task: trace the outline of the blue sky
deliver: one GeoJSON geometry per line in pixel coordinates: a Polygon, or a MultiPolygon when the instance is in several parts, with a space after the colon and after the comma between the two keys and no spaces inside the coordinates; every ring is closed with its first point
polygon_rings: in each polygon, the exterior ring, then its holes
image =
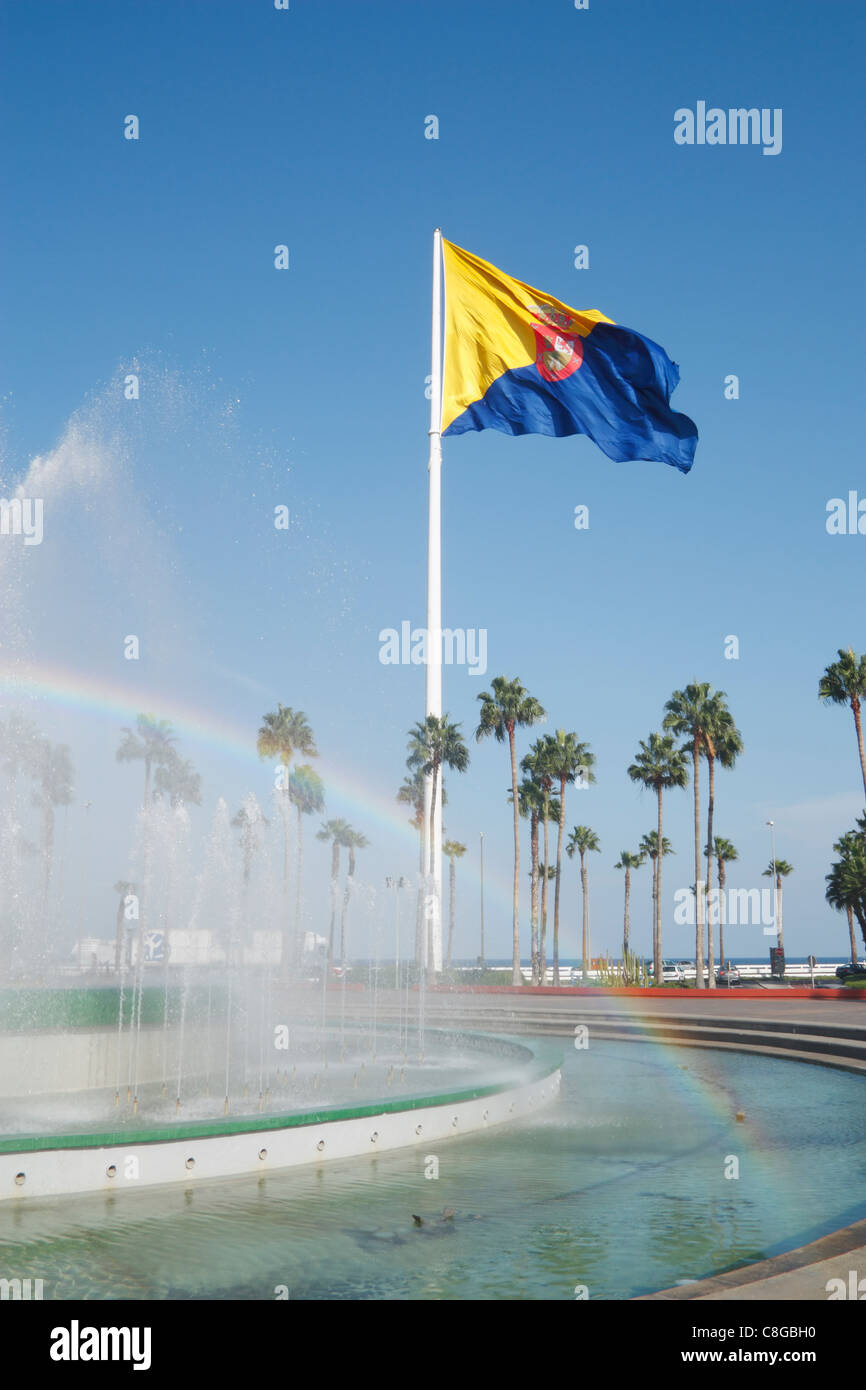
{"type": "MultiPolygon", "coordinates": [[[[414,839],[384,813],[402,777],[405,731],[422,714],[423,672],[379,664],[379,629],[423,621],[431,230],[438,224],[452,240],[578,308],[595,308],[661,342],[682,370],[674,405],[697,421],[702,439],[689,477],[657,463],[613,464],[585,439],[509,438],[491,432],[445,441],[446,621],[488,630],[489,676],[518,675],[549,711],[548,728],[574,728],[598,757],[598,785],[569,798],[567,822],[592,824],[603,845],[591,864],[593,948],[618,948],[622,879],[612,864],[654,824],[653,802],[624,773],[672,690],[697,677],[725,690],[747,747],[736,770],[718,779],[717,829],[740,848],[736,882],[755,887],[770,854],[766,818],[776,819],[778,853],[796,866],[785,890],[786,945],[791,953],[846,950],[845,922],[822,902],[832,843],[863,805],[851,714],[819,705],[816,681],[840,645],[863,649],[863,536],[827,536],[826,501],[866,487],[860,450],[863,348],[861,124],[863,15],[845,3],[602,3],[337,3],[297,0],[283,13],[266,0],[78,3],[2,6],[3,275],[3,483],[7,489],[61,442],[75,414],[104,445],[107,463],[84,488],[59,488],[43,546],[33,549],[9,655],[166,698],[251,737],[275,699],[306,709],[335,782],[328,814],[348,816],[372,841],[359,869],[371,883],[415,867],[414,839]],[[783,109],[783,150],[674,145],[674,110],[697,104],[783,109]],[[126,632],[141,632],[143,656],[133,672],[120,646],[126,632]],[[270,518],[278,502],[291,507],[291,531],[276,534],[270,518]],[[125,403],[119,383],[138,369],[142,399],[125,403]],[[290,246],[290,270],[274,270],[273,247],[290,246]],[[589,505],[590,530],[574,531],[574,507],[589,505]],[[589,245],[590,269],[573,268],[574,245],[589,245]],[[142,123],[138,142],[122,138],[128,113],[142,123]],[[740,660],[724,660],[726,635],[739,636],[740,660]],[[740,377],[740,399],[724,399],[726,374],[740,377]],[[439,140],[423,138],[427,115],[439,116],[439,140]]],[[[66,815],[69,857],[81,854],[83,799],[94,801],[85,887],[88,921],[107,934],[135,811],[134,773],[113,763],[119,717],[45,698],[33,716],[74,749],[80,797],[66,815]]],[[[446,831],[470,846],[462,868],[457,954],[477,953],[477,833],[486,833],[489,953],[509,953],[511,849],[505,750],[473,740],[471,771],[451,784],[446,831]]],[[[192,732],[182,740],[205,780],[195,833],[205,833],[216,796],[268,795],[270,770],[192,732]]],[[[690,793],[668,800],[668,889],[689,885],[690,793]]],[[[482,680],[449,671],[445,707],[472,732],[482,680]]],[[[579,923],[576,866],[568,864],[562,952],[574,953],[579,923]]],[[[638,945],[649,946],[649,875],[636,881],[638,945]]],[[[666,912],[666,951],[685,955],[690,937],[666,912]]],[[[744,928],[731,954],[763,954],[767,940],[744,928]]],[[[311,885],[325,886],[326,854],[311,848],[311,885]]]]}

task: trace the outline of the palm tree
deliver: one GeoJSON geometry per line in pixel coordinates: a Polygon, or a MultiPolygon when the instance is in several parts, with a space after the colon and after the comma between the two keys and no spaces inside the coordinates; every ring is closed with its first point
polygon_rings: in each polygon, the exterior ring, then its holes
{"type": "Polygon", "coordinates": [[[630,878],[631,872],[641,867],[645,861],[645,856],[643,852],[635,853],[627,851],[621,851],[620,858],[614,867],[619,870],[623,870],[625,875],[624,927],[623,944],[623,975],[624,983],[628,984],[627,965],[630,947],[629,935],[630,931],[629,907],[630,901],[630,878]]]}
{"type": "Polygon", "coordinates": [[[554,781],[558,781],[560,789],[559,800],[560,804],[557,847],[554,914],[554,948],[553,979],[554,985],[559,986],[559,931],[561,870],[565,816],[565,789],[567,784],[574,782],[579,770],[586,772],[586,780],[594,783],[595,777],[591,770],[596,760],[588,746],[579,741],[577,735],[560,729],[553,735],[549,735],[544,739],[546,765],[554,781]]]}
{"type": "MultiPolygon", "coordinates": [[[[423,833],[424,803],[424,775],[419,765],[411,775],[407,775],[397,793],[396,799],[398,803],[411,806],[413,810],[413,815],[410,819],[410,824],[423,833]]],[[[419,866],[423,871],[423,836],[422,834],[421,855],[419,866]]]]}
{"type": "Polygon", "coordinates": [[[838,649],[838,659],[827,667],[819,683],[819,696],[825,703],[846,704],[850,706],[854,719],[863,784],[866,793],[866,768],[861,721],[861,703],[866,696],[866,656],[855,656],[853,650],[838,649]]]}
{"type": "MultiPolygon", "coordinates": [[[[442,716],[428,715],[424,723],[418,723],[410,733],[410,758],[424,757],[419,766],[425,777],[431,777],[431,808],[436,804],[438,782],[443,766],[453,771],[464,772],[469,764],[469,753],[460,731],[461,725],[451,723],[447,713],[442,716]]],[[[429,858],[427,872],[432,875],[434,871],[434,847],[432,833],[429,837],[429,858]]]]}
{"type": "Polygon", "coordinates": [[[308,764],[302,764],[292,770],[289,782],[289,799],[296,809],[297,817],[297,857],[295,923],[296,949],[300,947],[302,900],[303,839],[303,815],[322,814],[325,805],[324,784],[318,773],[308,764]]]}
{"type": "Polygon", "coordinates": [[[261,843],[263,829],[268,823],[254,794],[250,792],[245,798],[240,808],[231,821],[232,826],[240,829],[240,845],[242,853],[244,891],[248,891],[253,858],[261,843]]]}
{"type": "Polygon", "coordinates": [[[704,942],[703,895],[700,890],[701,860],[700,793],[699,763],[705,752],[706,734],[717,718],[718,708],[709,684],[694,682],[675,692],[665,705],[666,714],[663,720],[663,727],[684,740],[684,751],[691,753],[693,769],[695,882],[696,886],[696,989],[705,988],[704,969],[704,942]]]}
{"type": "Polygon", "coordinates": [[[116,916],[115,972],[119,973],[125,957],[124,919],[127,896],[135,894],[137,890],[136,884],[128,881],[120,880],[114,883],[114,892],[119,895],[119,899],[116,916]]]}
{"type": "Polygon", "coordinates": [[[417,964],[423,962],[424,944],[424,920],[423,913],[425,858],[424,830],[425,826],[424,810],[425,806],[425,778],[421,767],[423,759],[423,750],[414,751],[410,742],[410,755],[406,762],[410,772],[398,791],[396,801],[413,807],[413,815],[410,819],[410,823],[419,833],[419,873],[416,900],[415,957],[417,964]]]}
{"type": "Polygon", "coordinates": [[[10,788],[9,808],[15,827],[15,834],[19,851],[23,851],[25,843],[21,836],[18,811],[18,778],[23,773],[31,777],[37,776],[40,755],[43,739],[36,725],[13,710],[5,722],[0,721],[0,757],[4,771],[9,780],[10,788]]]}
{"type": "MultiPolygon", "coordinates": [[[[424,908],[426,869],[425,840],[425,805],[427,784],[423,768],[427,760],[426,732],[423,724],[418,724],[409,732],[408,755],[406,761],[408,774],[397,794],[398,803],[412,805],[414,813],[409,822],[419,833],[419,873],[417,885],[416,904],[415,956],[417,964],[424,962],[426,950],[424,908]]],[[[447,803],[447,795],[443,777],[441,795],[441,804],[444,809],[447,803]]]]}
{"type": "Polygon", "coordinates": [[[521,768],[540,788],[543,802],[541,817],[543,828],[543,870],[540,874],[541,882],[541,921],[539,947],[539,984],[543,984],[546,973],[546,943],[548,912],[548,884],[551,878],[549,848],[549,824],[551,816],[559,821],[559,799],[551,799],[553,780],[549,764],[549,756],[545,738],[537,739],[522,760],[521,768]]]}
{"type": "Polygon", "coordinates": [[[600,844],[597,834],[590,828],[582,825],[573,828],[566,849],[569,859],[578,851],[580,859],[580,870],[582,897],[582,978],[587,973],[589,956],[588,888],[585,855],[589,852],[600,852],[600,844]]]}
{"type": "Polygon", "coordinates": [[[831,871],[826,877],[827,886],[825,897],[829,904],[839,910],[845,909],[848,914],[852,962],[858,959],[851,918],[856,916],[866,946],[866,838],[863,833],[847,832],[834,846],[834,850],[841,857],[831,866],[831,871]]]}
{"type": "Polygon", "coordinates": [[[154,778],[154,796],[165,796],[173,808],[182,805],[201,805],[201,779],[189,760],[181,758],[173,748],[168,748],[166,759],[157,766],[154,778]]]}
{"type": "Polygon", "coordinates": [[[775,877],[776,898],[777,942],[779,949],[784,949],[782,929],[782,878],[787,876],[793,871],[793,867],[785,861],[777,859],[775,863],[771,862],[766,870],[764,870],[762,876],[775,877]]]}
{"type": "Polygon", "coordinates": [[[315,738],[305,712],[282,706],[278,701],[277,711],[263,715],[262,725],[257,736],[257,752],[260,759],[278,759],[282,766],[283,771],[280,783],[280,790],[283,796],[282,809],[284,828],[284,866],[283,873],[284,893],[288,891],[289,855],[289,819],[287,814],[290,764],[295,753],[300,753],[307,757],[318,757],[318,751],[315,744],[315,738]]]}
{"type": "MultiPolygon", "coordinates": [[[[546,953],[547,921],[544,907],[542,906],[539,942],[538,984],[543,985],[546,979],[547,961],[546,953]]],[[[547,896],[547,886],[551,883],[555,884],[556,871],[554,865],[539,864],[539,876],[542,887],[542,905],[545,901],[547,896]]],[[[559,799],[553,798],[551,802],[551,815],[554,815],[554,808],[559,799]]]]}
{"type": "MultiPolygon", "coordinates": [[[[864,842],[863,837],[863,828],[856,832],[846,832],[833,846],[834,851],[844,860],[851,857],[864,842]]],[[[828,888],[827,900],[840,910],[844,907],[847,917],[849,933],[850,956],[851,962],[856,962],[858,957],[854,927],[854,913],[852,900],[831,901],[828,888]]],[[[837,875],[833,885],[834,891],[838,884],[839,880],[837,875]]],[[[826,877],[829,883],[832,875],[826,877]]],[[[857,825],[861,826],[862,817],[857,825]]]]}
{"type": "Polygon", "coordinates": [[[349,826],[346,830],[342,839],[342,844],[348,851],[348,870],[344,890],[344,895],[341,914],[340,937],[340,960],[344,970],[346,963],[346,924],[348,908],[355,871],[355,851],[369,846],[369,842],[366,837],[349,826]]]}
{"type": "Polygon", "coordinates": [[[0,721],[0,754],[4,771],[13,783],[21,772],[29,772],[34,765],[42,737],[34,723],[12,710],[6,721],[0,721]]]}
{"type": "MultiPolygon", "coordinates": [[[[539,867],[538,842],[539,821],[544,807],[544,795],[537,781],[530,777],[525,777],[518,788],[520,816],[530,820],[531,904],[531,981],[533,985],[539,984],[539,952],[538,927],[539,921],[538,907],[539,867]]],[[[509,789],[509,801],[512,794],[509,789]]],[[[521,766],[525,765],[525,758],[521,766]]]]}
{"type": "Polygon", "coordinates": [[[866,942],[866,872],[866,853],[860,849],[843,862],[837,863],[826,877],[827,885],[825,896],[829,904],[837,909],[846,911],[849,927],[849,945],[851,962],[858,962],[858,953],[853,926],[854,915],[859,906],[859,923],[866,942]]]}
{"type": "Polygon", "coordinates": [[[466,846],[455,840],[448,839],[443,846],[443,852],[449,860],[449,882],[450,894],[449,927],[446,962],[446,969],[451,969],[453,939],[455,923],[456,885],[456,860],[462,857],[466,852],[466,846]]]}
{"type": "Polygon", "coordinates": [[[857,963],[858,959],[858,954],[853,922],[853,907],[851,903],[845,903],[849,931],[850,959],[852,963],[857,963]]]}
{"type": "MultiPolygon", "coordinates": [[[[713,826],[715,791],[714,774],[716,761],[722,768],[731,768],[743,749],[742,738],[726,706],[723,692],[717,692],[709,701],[712,714],[705,731],[703,752],[708,764],[709,780],[706,857],[707,861],[706,892],[708,904],[712,890],[713,826]]],[[[715,977],[713,931],[713,913],[709,911],[707,917],[707,944],[708,985],[713,986],[715,977]]]]}
{"type": "Polygon", "coordinates": [[[655,791],[657,798],[657,848],[661,845],[662,853],[654,858],[654,913],[653,936],[654,978],[657,983],[662,980],[662,938],[661,915],[662,889],[662,861],[665,851],[665,838],[663,834],[663,790],[671,788],[684,788],[689,780],[685,753],[676,746],[672,735],[651,733],[646,741],[641,740],[640,750],[626,772],[631,780],[655,791]]]}
{"type": "Polygon", "coordinates": [[[492,692],[483,692],[477,697],[481,704],[479,723],[475,736],[478,742],[492,733],[498,742],[508,741],[510,755],[512,790],[514,847],[512,984],[521,985],[520,965],[519,912],[519,803],[515,741],[515,730],[519,727],[529,727],[546,719],[546,713],[539,701],[529,694],[518,679],[510,680],[501,676],[493,679],[491,684],[492,692]]]}
{"type": "Polygon", "coordinates": [[[143,760],[145,767],[145,788],[144,805],[148,808],[150,801],[151,767],[166,764],[174,753],[172,746],[175,741],[173,727],[169,721],[157,718],[151,714],[138,714],[136,720],[136,730],[125,727],[121,730],[125,736],[116,753],[116,761],[126,761],[143,760]]]}
{"type": "Polygon", "coordinates": [[[73,800],[74,774],[68,745],[53,744],[48,740],[42,740],[35,751],[35,762],[33,773],[36,783],[31,803],[42,812],[42,848],[44,881],[43,886],[47,895],[52,872],[55,823],[55,807],[70,805],[73,800]]]}
{"type": "Polygon", "coordinates": [[[738,852],[731,842],[723,837],[715,836],[712,848],[718,867],[720,898],[720,963],[723,971],[725,967],[724,928],[726,920],[726,864],[738,860],[738,852]]]}
{"type": "Polygon", "coordinates": [[[328,967],[333,965],[333,948],[336,914],[337,892],[337,884],[339,869],[340,848],[347,843],[347,833],[351,831],[349,824],[344,819],[339,818],[323,823],[316,839],[331,843],[331,861],[330,892],[331,906],[328,953],[328,967]]]}
{"type": "MultiPolygon", "coordinates": [[[[653,935],[655,939],[655,913],[658,849],[658,830],[653,830],[643,835],[638,849],[650,859],[652,868],[653,935]]],[[[667,837],[662,836],[662,856],[666,857],[674,853],[671,842],[667,837]]]]}
{"type": "MultiPolygon", "coordinates": [[[[640,842],[639,849],[650,859],[652,867],[653,934],[653,941],[655,938],[655,911],[657,884],[657,868],[659,839],[657,829],[644,834],[640,842]]],[[[662,836],[662,858],[675,853],[668,837],[662,836]]]]}

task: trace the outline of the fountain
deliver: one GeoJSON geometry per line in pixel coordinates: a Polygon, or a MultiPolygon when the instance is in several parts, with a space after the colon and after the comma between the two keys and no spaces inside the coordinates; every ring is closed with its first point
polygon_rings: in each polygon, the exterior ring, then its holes
{"type": "MultiPolygon", "coordinates": [[[[52,971],[51,933],[10,933],[18,980],[0,991],[0,1201],[241,1175],[436,1142],[524,1116],[557,1093],[558,1059],[544,1046],[426,1026],[423,987],[398,989],[396,1022],[380,1006],[378,943],[382,935],[375,892],[359,881],[352,886],[353,906],[367,916],[376,948],[359,1018],[357,989],[322,972],[322,985],[302,982],[303,959],[282,959],[278,919],[285,906],[266,853],[237,880],[227,805],[219,801],[197,879],[190,876],[190,820],[185,807],[156,800],[139,812],[131,863],[136,892],[123,892],[113,967],[81,987],[67,975],[45,984],[52,971]]],[[[242,833],[259,819],[249,802],[241,822],[242,833]]]]}
{"type": "MultiPolygon", "coordinates": [[[[0,552],[0,600],[8,617],[0,670],[6,702],[0,721],[0,1163],[0,1201],[266,1171],[425,1143],[514,1118],[555,1093],[556,1060],[519,1041],[483,1039],[425,1028],[423,975],[404,967],[402,1003],[396,1023],[378,1009],[390,900],[353,872],[333,887],[334,963],[366,942],[375,956],[361,1010],[347,971],[320,969],[313,984],[302,942],[326,930],[327,917],[301,891],[302,810],[322,811],[314,787],[308,809],[291,801],[284,766],[273,770],[256,757],[256,723],[231,736],[265,796],[258,797],[223,758],[203,768],[211,825],[202,830],[202,786],[185,752],[214,719],[207,705],[189,712],[198,659],[179,623],[177,636],[163,618],[179,602],[171,554],[134,479],[147,477],[150,456],[169,457],[184,438],[188,467],[232,452],[232,422],[207,399],[212,383],[180,382],[158,367],[134,366],[148,378],[147,406],[129,406],[121,374],[75,416],[55,450],[34,460],[19,484],[5,489],[16,505],[39,498],[40,535],[5,537],[0,552]],[[114,940],[90,920],[118,869],[114,940]],[[141,673],[156,651],[163,687],[158,705],[141,673]],[[120,766],[91,770],[107,743],[120,766]],[[134,774],[144,767],[144,794],[136,815],[134,774]],[[105,655],[103,631],[119,633],[117,652],[105,655]],[[64,604],[67,583],[75,585],[76,603],[64,604]],[[65,666],[45,668],[47,649],[65,666]],[[133,819],[129,844],[121,827],[133,819]]],[[[305,603],[308,563],[296,574],[298,602],[305,603]]],[[[258,467],[274,466],[263,450],[258,467]]]]}
{"type": "MultiPolygon", "coordinates": [[[[112,963],[80,986],[80,970],[64,976],[52,943],[52,913],[62,913],[62,897],[45,892],[32,935],[7,916],[6,957],[13,980],[0,990],[0,1202],[243,1175],[439,1142],[523,1117],[557,1094],[559,1062],[548,1046],[428,1026],[422,973],[404,962],[405,991],[398,986],[396,1020],[387,1016],[379,983],[386,902],[360,880],[351,881],[343,906],[342,930],[358,914],[376,950],[362,994],[324,968],[320,983],[304,982],[304,953],[285,947],[280,924],[286,906],[270,845],[255,841],[266,822],[252,796],[231,824],[225,801],[218,801],[197,876],[191,872],[190,818],[186,806],[155,798],[138,812],[129,881],[122,883],[112,963]],[[237,873],[233,827],[239,828],[242,872],[237,873]]],[[[27,758],[8,745],[6,764],[27,758]]]]}
{"type": "MultiPolygon", "coordinates": [[[[0,1200],[77,1193],[259,1172],[438,1141],[518,1118],[556,1093],[559,1062],[542,1046],[426,1027],[422,971],[419,988],[397,989],[397,1022],[385,1018],[379,1004],[381,904],[370,886],[355,880],[345,901],[343,927],[354,911],[364,914],[376,951],[364,997],[366,1018],[356,1018],[357,993],[323,969],[321,985],[302,982],[303,954],[285,949],[279,922],[286,904],[266,845],[253,862],[251,831],[264,822],[252,797],[240,815],[243,874],[238,877],[227,804],[219,801],[198,876],[191,874],[190,818],[186,806],[155,799],[138,813],[129,882],[122,882],[113,962],[79,988],[82,961],[71,977],[63,972],[52,934],[67,907],[46,876],[43,894],[8,894],[3,937],[7,982],[0,990],[0,1200]]],[[[3,824],[13,866],[22,860],[20,838],[8,811],[3,824]]],[[[27,746],[11,745],[7,724],[3,755],[7,765],[27,762],[27,746]]]]}
{"type": "Polygon", "coordinates": [[[126,1026],[117,1027],[111,1014],[121,999],[116,990],[7,991],[0,998],[0,1199],[68,1194],[242,1175],[438,1142],[520,1118],[557,1094],[559,1058],[549,1047],[489,1036],[428,1029],[424,1038],[424,1061],[402,1050],[405,1038],[399,1025],[361,1025],[348,1021],[324,1032],[313,1015],[288,1025],[269,1023],[270,1053],[263,1068],[257,1029],[245,1028],[252,999],[262,1000],[268,977],[236,975],[231,984],[171,986],[168,992],[144,985],[129,997],[126,1026]],[[134,1080],[118,1096],[114,1084],[117,1037],[134,1080]],[[180,1076],[176,1097],[165,1090],[166,1054],[169,1074],[180,1076]],[[226,1081],[221,1068],[227,1038],[241,1039],[230,1047],[226,1081]],[[219,1095],[207,1079],[220,1075],[219,1095]],[[191,1070],[182,1073],[184,1052],[191,1070]]]}

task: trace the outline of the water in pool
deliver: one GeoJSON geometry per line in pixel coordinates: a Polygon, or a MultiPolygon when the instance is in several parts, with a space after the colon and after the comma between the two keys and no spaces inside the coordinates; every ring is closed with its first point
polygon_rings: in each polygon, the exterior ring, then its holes
{"type": "Polygon", "coordinates": [[[751,1055],[637,1044],[602,1043],[564,1055],[562,1098],[534,1120],[436,1146],[255,1178],[90,1197],[0,1205],[0,1277],[42,1278],[45,1299],[199,1299],[384,1300],[573,1299],[582,1285],[591,1299],[628,1298],[789,1249],[866,1215],[866,1080],[839,1070],[751,1055]]]}

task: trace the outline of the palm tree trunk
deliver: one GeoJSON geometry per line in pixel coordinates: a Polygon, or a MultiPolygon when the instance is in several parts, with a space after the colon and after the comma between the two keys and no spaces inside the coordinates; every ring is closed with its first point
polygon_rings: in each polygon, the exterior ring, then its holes
{"type": "Polygon", "coordinates": [[[548,910],[549,854],[549,795],[545,792],[544,815],[544,873],[542,881],[541,900],[541,924],[539,954],[539,984],[544,985],[546,977],[546,945],[548,910]]]}
{"type": "Polygon", "coordinates": [[[451,857],[449,867],[449,928],[446,963],[446,968],[450,970],[451,965],[453,938],[455,923],[456,874],[455,859],[451,857]]]}
{"type": "Polygon", "coordinates": [[[435,856],[434,845],[434,836],[432,832],[435,816],[435,812],[439,766],[434,762],[432,775],[431,788],[431,810],[430,814],[431,822],[431,832],[429,838],[429,853],[428,874],[432,877],[434,873],[434,860],[435,856]]]}
{"type": "Polygon", "coordinates": [[[282,794],[281,809],[284,833],[283,895],[288,896],[290,841],[289,818],[289,804],[288,793],[285,789],[282,794]]]}
{"type": "Polygon", "coordinates": [[[539,984],[538,916],[538,814],[532,813],[530,821],[531,858],[532,873],[531,880],[531,978],[533,986],[539,984]]]}
{"type": "Polygon", "coordinates": [[[519,868],[520,858],[519,835],[519,801],[515,741],[513,725],[508,727],[512,780],[514,847],[513,919],[513,966],[512,985],[520,985],[522,981],[520,970],[519,909],[519,868]]]}
{"type": "MultiPolygon", "coordinates": [[[[696,989],[705,988],[704,973],[704,933],[702,884],[700,879],[701,867],[700,833],[700,787],[699,783],[700,755],[697,736],[693,740],[694,818],[695,881],[696,907],[696,989]]],[[[659,849],[661,859],[661,841],[659,849]]]]}
{"type": "Polygon", "coordinates": [[[290,845],[288,785],[288,769],[286,769],[286,786],[283,792],[281,810],[284,828],[284,859],[283,892],[285,900],[285,919],[282,936],[282,969],[285,975],[289,972],[290,953],[290,935],[288,885],[290,845]]]}
{"type": "Polygon", "coordinates": [[[850,959],[852,963],[857,962],[858,956],[853,920],[853,912],[852,908],[849,904],[846,910],[848,919],[850,946],[850,959]]]}
{"type": "Polygon", "coordinates": [[[582,948],[584,969],[586,969],[590,951],[589,936],[588,907],[588,887],[584,853],[581,851],[580,858],[581,869],[582,907],[582,948]]]}
{"type": "Polygon", "coordinates": [[[53,862],[54,828],[54,812],[50,801],[46,801],[43,813],[43,848],[44,890],[47,897],[50,884],[53,862]]]}
{"type": "Polygon", "coordinates": [[[651,856],[652,870],[652,951],[654,964],[656,957],[657,921],[657,856],[651,856]]]}
{"type": "Polygon", "coordinates": [[[296,961],[299,962],[302,954],[302,932],[301,928],[302,896],[303,837],[302,825],[304,820],[301,805],[297,805],[297,856],[296,879],[295,928],[295,951],[296,961]]]}
{"type": "Polygon", "coordinates": [[[349,862],[341,912],[340,935],[340,956],[341,966],[345,967],[346,959],[346,923],[352,880],[354,876],[355,864],[354,848],[350,845],[349,852],[349,862]]]}
{"type": "Polygon", "coordinates": [[[289,849],[290,851],[288,816],[289,798],[288,799],[289,776],[288,764],[284,762],[284,780],[285,784],[282,788],[281,810],[284,828],[284,854],[283,877],[283,889],[285,895],[288,891],[289,865],[289,849]]]}
{"type": "Polygon", "coordinates": [[[658,804],[657,827],[658,842],[657,847],[655,882],[655,913],[653,947],[654,969],[654,982],[657,987],[662,983],[662,937],[661,914],[662,892],[663,826],[662,787],[658,786],[657,791],[658,804]]]}
{"type": "Polygon", "coordinates": [[[424,889],[425,867],[425,826],[422,818],[419,827],[419,883],[416,901],[416,918],[415,949],[416,963],[419,967],[424,963],[424,889]]]}
{"type": "Polygon", "coordinates": [[[339,869],[339,845],[335,839],[332,844],[331,881],[330,888],[331,905],[328,952],[328,963],[329,969],[333,964],[333,949],[336,913],[337,891],[337,881],[339,869]]]}
{"type": "Polygon", "coordinates": [[[624,983],[628,984],[627,968],[627,961],[629,949],[630,927],[629,909],[630,893],[630,869],[626,866],[625,873],[625,892],[624,915],[623,956],[623,971],[624,983]]]}
{"type": "Polygon", "coordinates": [[[707,867],[706,874],[707,928],[707,949],[708,987],[713,987],[715,983],[714,964],[713,914],[711,898],[712,884],[712,843],[714,804],[714,760],[713,756],[708,756],[709,780],[708,809],[707,867]]]}
{"type": "Polygon", "coordinates": [[[560,798],[560,811],[558,831],[556,870],[555,883],[553,984],[559,987],[559,921],[562,851],[565,817],[565,778],[561,778],[560,798]]]}
{"type": "Polygon", "coordinates": [[[726,915],[726,908],[725,889],[726,877],[724,860],[720,858],[718,864],[720,907],[720,966],[723,971],[725,967],[724,930],[726,915]]]}
{"type": "Polygon", "coordinates": [[[864,792],[866,792],[866,756],[864,756],[864,750],[863,737],[861,723],[861,711],[859,698],[855,697],[851,702],[852,711],[854,716],[860,762],[864,788],[864,792]]]}
{"type": "Polygon", "coordinates": [[[778,873],[776,877],[777,897],[777,944],[779,949],[784,950],[783,933],[782,904],[782,877],[778,873]]]}

